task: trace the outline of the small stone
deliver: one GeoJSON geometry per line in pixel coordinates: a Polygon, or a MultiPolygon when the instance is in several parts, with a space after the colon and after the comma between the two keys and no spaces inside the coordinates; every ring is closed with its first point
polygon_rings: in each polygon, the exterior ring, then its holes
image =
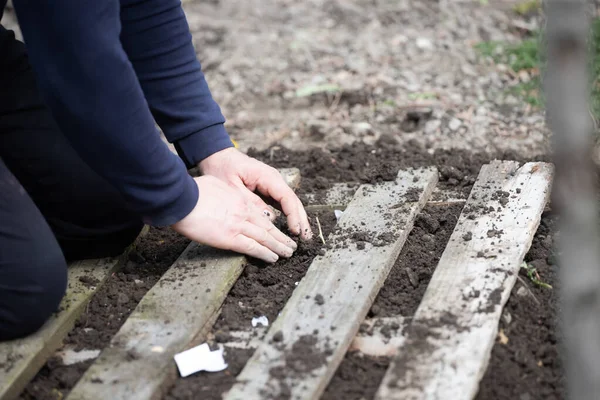
{"type": "Polygon", "coordinates": [[[526,288],[522,286],[520,286],[517,290],[516,295],[522,297],[526,297],[528,294],[528,292],[526,288]]]}
{"type": "Polygon", "coordinates": [[[284,337],[284,336],[282,332],[283,331],[279,331],[275,333],[273,337],[273,342],[279,343],[283,341],[284,337]]]}
{"type": "Polygon", "coordinates": [[[503,315],[502,313],[502,318],[506,324],[507,325],[509,325],[512,321],[512,316],[508,311],[504,311],[503,315]]]}
{"type": "Polygon", "coordinates": [[[352,129],[353,133],[359,136],[364,136],[370,134],[373,130],[372,125],[367,122],[357,122],[359,123],[355,123],[352,125],[352,129]]]}
{"type": "Polygon", "coordinates": [[[471,241],[472,239],[472,232],[469,232],[465,233],[462,237],[463,240],[466,241],[471,241]]]}
{"type": "Polygon", "coordinates": [[[431,49],[433,48],[433,44],[431,40],[427,38],[421,37],[416,39],[416,46],[420,49],[431,49]]]}
{"type": "Polygon", "coordinates": [[[531,400],[531,395],[528,393],[524,393],[520,395],[519,400],[531,400]]]}
{"type": "Polygon", "coordinates": [[[457,131],[459,129],[462,124],[461,120],[460,120],[457,118],[452,118],[449,123],[449,129],[453,131],[457,131]]]}
{"type": "Polygon", "coordinates": [[[439,129],[441,125],[441,121],[439,120],[429,120],[431,121],[427,121],[424,127],[424,133],[427,134],[432,134],[436,133],[439,129]]]}
{"type": "Polygon", "coordinates": [[[128,303],[130,299],[129,298],[126,294],[121,292],[120,294],[119,292],[117,299],[117,303],[121,305],[128,303]]]}

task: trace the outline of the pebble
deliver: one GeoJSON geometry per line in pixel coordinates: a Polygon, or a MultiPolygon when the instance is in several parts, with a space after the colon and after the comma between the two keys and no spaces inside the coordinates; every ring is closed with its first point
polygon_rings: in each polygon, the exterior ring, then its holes
{"type": "Polygon", "coordinates": [[[416,39],[416,46],[420,49],[424,50],[428,49],[432,49],[434,47],[432,42],[430,39],[421,37],[416,39]]]}
{"type": "Polygon", "coordinates": [[[528,296],[529,292],[528,291],[525,287],[521,286],[517,289],[516,295],[522,297],[524,297],[528,296]]]}
{"type": "Polygon", "coordinates": [[[437,120],[429,120],[431,121],[427,121],[424,128],[424,132],[427,134],[433,134],[437,132],[441,125],[441,121],[437,120]]]}
{"type": "Polygon", "coordinates": [[[450,130],[455,131],[459,129],[462,124],[461,120],[460,120],[457,118],[452,118],[449,123],[449,125],[448,125],[450,130]]]}

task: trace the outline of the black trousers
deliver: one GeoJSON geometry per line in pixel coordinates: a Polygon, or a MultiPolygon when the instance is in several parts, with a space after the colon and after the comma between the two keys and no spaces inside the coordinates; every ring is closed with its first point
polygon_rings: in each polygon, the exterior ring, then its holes
{"type": "MultiPolygon", "coordinates": [[[[23,43],[15,40],[13,33],[0,26],[0,341],[26,336],[40,328],[56,309],[66,289],[67,261],[117,255],[136,238],[143,225],[140,219],[128,209],[120,194],[106,181],[98,175],[80,158],[61,133],[39,95],[23,43]]],[[[106,154],[106,162],[111,162],[111,154],[106,154]]]]}

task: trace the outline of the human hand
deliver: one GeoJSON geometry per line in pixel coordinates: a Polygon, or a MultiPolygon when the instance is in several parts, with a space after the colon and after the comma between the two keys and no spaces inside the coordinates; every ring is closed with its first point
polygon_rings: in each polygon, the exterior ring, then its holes
{"type": "Polygon", "coordinates": [[[252,158],[233,148],[227,148],[208,157],[199,163],[200,170],[203,174],[216,177],[238,191],[250,203],[262,210],[269,210],[268,205],[253,191],[257,190],[262,194],[269,197],[278,202],[287,218],[289,230],[295,235],[299,235],[302,239],[307,240],[312,238],[312,233],[304,206],[291,188],[287,185],[279,172],[275,169],[257,160],[252,158]]]}
{"type": "Polygon", "coordinates": [[[290,257],[298,246],[293,240],[278,230],[264,212],[264,208],[259,207],[254,203],[238,189],[215,177],[207,175],[195,179],[199,192],[198,202],[190,214],[172,226],[174,230],[194,241],[213,247],[237,252],[270,262],[275,262],[280,257],[290,257]]]}

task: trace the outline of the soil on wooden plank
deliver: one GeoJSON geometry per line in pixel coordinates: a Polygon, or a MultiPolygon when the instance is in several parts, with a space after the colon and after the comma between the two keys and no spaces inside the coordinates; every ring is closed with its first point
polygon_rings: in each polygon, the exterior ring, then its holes
{"type": "MultiPolygon", "coordinates": [[[[178,257],[190,241],[169,229],[153,228],[140,241],[125,267],[111,276],[102,288],[96,293],[73,329],[64,341],[65,345],[73,348],[77,351],[82,350],[103,349],[117,332],[145,294],[178,257]]],[[[92,360],[65,366],[60,358],[52,357],[43,367],[25,389],[20,398],[30,400],[54,400],[66,397],[69,392],[92,363],[92,360]]]]}
{"type": "MultiPolygon", "coordinates": [[[[415,222],[415,226],[409,235],[401,253],[373,304],[368,316],[372,317],[413,316],[424,294],[432,275],[453,231],[464,205],[459,203],[447,206],[430,205],[425,207],[415,222]]],[[[343,392],[345,400],[372,399],[385,374],[390,359],[386,357],[373,357],[354,352],[348,352],[326,389],[322,399],[327,400],[339,399],[338,394],[343,392]]]]}
{"type": "Polygon", "coordinates": [[[548,213],[543,218],[530,250],[525,259],[529,265],[536,269],[541,281],[550,285],[553,289],[542,287],[531,282],[523,268],[520,272],[520,277],[512,291],[503,313],[499,326],[508,342],[502,344],[499,337],[493,349],[489,366],[481,382],[479,393],[475,400],[513,400],[562,400],[566,396],[563,366],[559,349],[561,340],[558,324],[559,320],[559,272],[556,263],[553,248],[556,229],[556,217],[548,213]]]}
{"type": "MultiPolygon", "coordinates": [[[[536,268],[542,281],[552,286],[552,290],[532,284],[523,269],[519,274],[528,287],[524,290],[521,281],[517,281],[506,306],[499,327],[509,340],[505,345],[498,340],[493,349],[489,366],[481,383],[477,400],[540,400],[544,399],[561,400],[565,398],[564,374],[559,354],[558,311],[558,277],[553,250],[553,237],[555,233],[555,217],[549,213],[544,215],[531,247],[525,259],[528,263],[536,268]],[[531,291],[540,303],[534,300],[527,290],[531,291]]],[[[344,400],[373,399],[377,388],[385,373],[385,369],[365,367],[373,364],[389,362],[385,357],[362,356],[354,351],[347,354],[321,399],[337,399],[336,395],[342,391],[345,395],[344,400]],[[362,374],[367,375],[369,385],[361,384],[362,374]]],[[[411,242],[419,234],[417,225],[407,240],[404,250],[375,302],[380,305],[377,313],[387,316],[386,311],[391,309],[405,316],[413,315],[425,289],[415,288],[411,299],[399,306],[382,300],[385,290],[398,272],[398,265],[419,247],[422,242],[411,242]],[[404,310],[412,312],[404,315],[404,310]]],[[[405,275],[405,283],[398,283],[400,290],[411,290],[409,277],[405,275]]],[[[442,251],[449,237],[449,233],[440,244],[442,251]]],[[[441,254],[427,261],[437,263],[441,254]]],[[[431,278],[432,268],[427,280],[431,278]]]]}
{"type": "MultiPolygon", "coordinates": [[[[296,285],[306,273],[314,258],[323,251],[324,244],[317,238],[318,228],[315,217],[318,217],[325,239],[333,231],[336,224],[336,218],[333,212],[308,213],[316,240],[308,243],[299,242],[299,249],[291,259],[282,259],[271,266],[258,262],[252,262],[246,266],[244,271],[229,293],[223,305],[221,313],[215,324],[211,335],[216,342],[225,343],[231,340],[230,331],[250,330],[253,328],[251,322],[254,317],[266,316],[271,325],[295,289],[296,285]]],[[[204,400],[221,399],[222,393],[230,389],[239,373],[253,353],[254,349],[241,349],[225,346],[225,359],[229,366],[226,371],[215,373],[200,373],[184,378],[179,378],[164,398],[168,400],[196,399],[200,397],[204,400]]]]}

